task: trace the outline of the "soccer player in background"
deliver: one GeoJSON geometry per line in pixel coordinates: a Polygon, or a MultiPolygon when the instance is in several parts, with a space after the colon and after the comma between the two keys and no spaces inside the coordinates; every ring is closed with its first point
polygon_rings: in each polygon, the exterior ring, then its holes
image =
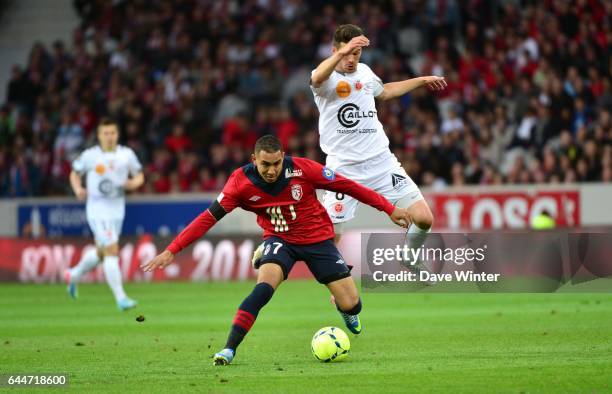
{"type": "Polygon", "coordinates": [[[217,199],[170,243],[166,250],[142,267],[145,271],[166,267],[176,254],[203,235],[218,221],[237,207],[256,213],[258,225],[264,230],[264,252],[256,268],[259,268],[256,286],[241,304],[235,316],[225,348],[214,355],[214,365],[226,365],[232,362],[237,348],[254,323],[259,312],[266,305],[281,282],[287,278],[296,261],[304,261],[317,281],[327,286],[336,301],[337,307],[348,329],[355,334],[361,333],[361,323],[358,315],[361,310],[361,300],[349,269],[335,245],[333,227],[329,216],[317,198],[316,189],[325,189],[349,195],[388,214],[397,225],[406,226],[407,212],[394,206],[381,195],[342,176],[314,161],[302,158],[285,156],[278,138],[267,134],[256,142],[251,163],[233,172],[217,199]]]}
{"type": "Polygon", "coordinates": [[[137,190],[144,182],[144,177],[141,164],[132,149],[118,144],[119,133],[117,124],[113,120],[103,119],[98,126],[97,135],[99,144],[84,151],[72,164],[73,169],[70,175],[70,184],[79,201],[86,200],[86,215],[89,226],[94,236],[96,247],[83,255],[76,266],[66,271],[65,276],[70,296],[77,299],[77,283],[81,277],[102,262],[106,280],[110,287],[120,310],[126,310],[136,306],[136,302],[128,297],[123,288],[118,254],[119,250],[119,240],[125,212],[125,191],[137,190]],[[82,178],[86,175],[86,190],[82,184],[82,178]]]}
{"type": "MultiPolygon", "coordinates": [[[[410,224],[407,233],[407,242],[410,248],[418,248],[423,244],[433,222],[433,215],[418,187],[408,175],[389,148],[389,141],[378,118],[374,98],[383,101],[399,97],[423,85],[433,90],[442,90],[447,86],[443,77],[428,76],[383,84],[380,78],[365,64],[359,62],[363,47],[369,46],[369,41],[363,34],[362,28],[349,24],[339,26],[336,30],[333,39],[332,55],[319,64],[312,72],[310,83],[316,105],[320,113],[319,128],[321,149],[327,154],[326,166],[361,184],[379,192],[396,206],[408,210],[410,224]]],[[[337,242],[343,231],[343,224],[354,217],[358,202],[354,198],[343,193],[326,191],[322,201],[334,225],[337,242]]]]}

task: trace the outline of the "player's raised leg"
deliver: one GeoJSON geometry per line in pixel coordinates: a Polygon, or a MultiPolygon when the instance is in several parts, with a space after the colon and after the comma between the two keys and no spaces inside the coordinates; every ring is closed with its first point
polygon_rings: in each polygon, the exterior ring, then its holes
{"type": "Polygon", "coordinates": [[[102,254],[101,250],[95,248],[91,248],[82,255],[80,260],[76,266],[65,271],[65,280],[67,284],[67,290],[70,296],[75,300],[78,296],[77,285],[82,276],[94,269],[102,260],[102,254]]]}
{"type": "Polygon", "coordinates": [[[421,193],[417,190],[407,194],[398,200],[395,204],[398,207],[407,209],[411,223],[407,231],[407,235],[406,242],[409,248],[413,249],[417,249],[424,244],[428,234],[431,230],[433,223],[433,215],[427,203],[423,198],[421,193]]]}
{"type": "Polygon", "coordinates": [[[273,295],[275,290],[284,279],[284,275],[283,270],[279,264],[271,262],[266,262],[259,268],[257,283],[253,290],[244,300],[240,305],[232,323],[229,335],[224,349],[214,355],[213,359],[214,365],[227,365],[232,362],[238,347],[252,327],[261,309],[269,302],[273,295]]]}

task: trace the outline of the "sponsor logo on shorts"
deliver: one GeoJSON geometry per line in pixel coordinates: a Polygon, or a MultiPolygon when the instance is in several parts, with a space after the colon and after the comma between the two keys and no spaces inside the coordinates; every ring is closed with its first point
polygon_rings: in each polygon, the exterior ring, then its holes
{"type": "Polygon", "coordinates": [[[249,201],[255,202],[261,199],[261,197],[257,195],[255,195],[251,197],[250,196],[249,201]]]}
{"type": "Polygon", "coordinates": [[[340,259],[336,261],[336,264],[344,265],[345,263],[343,259],[340,259]]]}
{"type": "Polygon", "coordinates": [[[292,196],[294,200],[299,201],[302,197],[303,193],[302,188],[300,184],[294,184],[293,186],[292,184],[291,190],[292,196]]]}
{"type": "Polygon", "coordinates": [[[392,173],[391,175],[392,181],[392,185],[395,190],[399,190],[405,186],[407,182],[407,178],[405,176],[398,174],[392,173]]]}
{"type": "Polygon", "coordinates": [[[326,167],[323,167],[322,173],[323,177],[330,181],[333,181],[335,178],[335,172],[332,170],[326,167]]]}
{"type": "Polygon", "coordinates": [[[336,87],[336,91],[337,95],[341,98],[345,98],[349,96],[351,92],[351,88],[349,83],[345,81],[339,81],[336,87]]]}

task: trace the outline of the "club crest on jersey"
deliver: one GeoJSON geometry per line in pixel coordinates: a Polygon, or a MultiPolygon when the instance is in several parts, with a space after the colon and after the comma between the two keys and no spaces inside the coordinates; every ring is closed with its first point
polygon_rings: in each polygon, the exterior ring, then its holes
{"type": "Polygon", "coordinates": [[[293,186],[292,184],[291,190],[292,196],[294,200],[298,201],[302,198],[303,194],[302,188],[300,184],[294,184],[293,186]]]}
{"type": "Polygon", "coordinates": [[[293,170],[288,168],[287,168],[285,172],[285,178],[298,177],[303,176],[303,171],[300,169],[293,170]]]}
{"type": "Polygon", "coordinates": [[[335,178],[335,172],[332,170],[326,167],[323,167],[322,174],[324,178],[330,181],[333,181],[335,178]]]}
{"type": "Polygon", "coordinates": [[[341,213],[344,209],[344,205],[341,203],[336,203],[334,206],[334,210],[337,214],[341,213]]]}
{"type": "Polygon", "coordinates": [[[360,81],[357,81],[355,84],[355,88],[358,92],[359,91],[362,89],[363,85],[360,81]]]}

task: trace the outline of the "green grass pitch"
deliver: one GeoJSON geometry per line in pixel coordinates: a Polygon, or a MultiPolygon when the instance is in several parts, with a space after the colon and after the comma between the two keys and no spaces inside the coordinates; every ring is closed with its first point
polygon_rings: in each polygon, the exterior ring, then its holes
{"type": "Polygon", "coordinates": [[[137,309],[121,313],[116,308],[106,285],[81,285],[79,301],[69,300],[62,285],[0,285],[0,373],[68,372],[70,391],[91,392],[283,392],[441,392],[612,392],[612,295],[603,294],[363,294],[364,308],[362,315],[364,332],[358,339],[351,335],[352,349],[346,362],[321,364],[310,353],[310,338],[317,329],[329,325],[343,327],[341,319],[329,303],[327,290],[313,281],[291,281],[283,284],[260,315],[253,329],[239,349],[234,365],[214,368],[210,355],[223,347],[233,314],[254,283],[185,283],[127,284],[128,293],[141,303],[137,309]],[[147,318],[142,324],[135,320],[141,313],[147,318]]]}

